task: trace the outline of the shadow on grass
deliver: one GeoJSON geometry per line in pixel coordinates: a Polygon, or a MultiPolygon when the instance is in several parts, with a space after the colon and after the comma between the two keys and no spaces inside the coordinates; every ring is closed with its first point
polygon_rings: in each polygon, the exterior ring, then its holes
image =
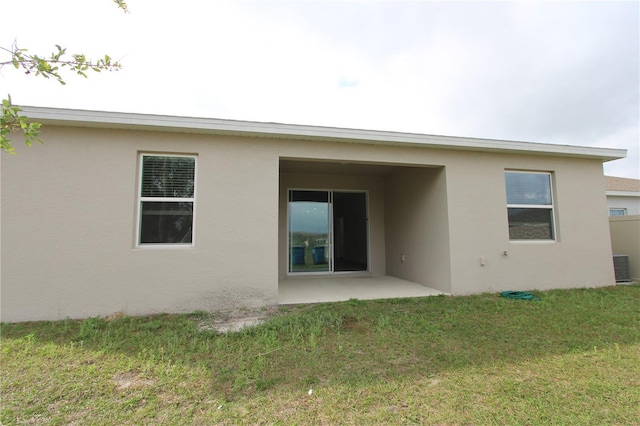
{"type": "Polygon", "coordinates": [[[640,285],[593,289],[557,290],[537,293],[543,300],[536,302],[504,299],[492,294],[463,297],[437,297],[332,303],[281,308],[264,324],[234,333],[220,334],[202,329],[199,325],[211,318],[207,313],[116,318],[112,320],[96,318],[50,322],[2,324],[3,339],[26,338],[37,342],[80,346],[85,350],[123,354],[134,359],[161,364],[205,367],[214,393],[220,393],[228,400],[274,389],[294,389],[326,383],[358,386],[405,377],[430,377],[449,371],[477,366],[509,364],[551,355],[583,352],[612,345],[630,345],[640,343],[640,285]]]}

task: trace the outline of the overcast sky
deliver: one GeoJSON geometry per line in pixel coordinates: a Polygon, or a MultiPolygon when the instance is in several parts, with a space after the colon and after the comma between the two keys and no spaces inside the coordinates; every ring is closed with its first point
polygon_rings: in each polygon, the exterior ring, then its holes
{"type": "Polygon", "coordinates": [[[50,54],[56,43],[95,58],[107,53],[124,64],[120,72],[90,75],[89,80],[68,76],[66,85],[26,75],[8,66],[0,70],[0,94],[10,93],[14,104],[190,116],[369,129],[628,149],[628,158],[605,164],[606,174],[640,179],[640,2],[532,2],[282,1],[128,0],[131,14],[124,14],[109,0],[22,0],[3,3],[0,46],[9,47],[15,40],[33,53],[50,54]]]}

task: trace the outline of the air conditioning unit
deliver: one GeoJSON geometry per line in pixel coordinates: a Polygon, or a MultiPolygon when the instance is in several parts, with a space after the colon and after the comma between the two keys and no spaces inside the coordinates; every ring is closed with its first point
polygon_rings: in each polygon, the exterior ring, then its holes
{"type": "Polygon", "coordinates": [[[613,258],[614,267],[615,275],[616,282],[630,282],[629,258],[628,255],[614,255],[613,258]]]}

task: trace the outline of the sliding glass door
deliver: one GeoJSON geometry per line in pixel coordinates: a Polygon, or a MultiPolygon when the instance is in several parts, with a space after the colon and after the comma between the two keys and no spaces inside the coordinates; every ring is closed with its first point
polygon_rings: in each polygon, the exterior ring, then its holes
{"type": "Polygon", "coordinates": [[[329,246],[330,242],[330,207],[328,191],[290,191],[289,196],[289,272],[326,272],[330,270],[329,246]]]}
{"type": "Polygon", "coordinates": [[[368,271],[367,205],[365,192],[290,190],[289,195],[289,273],[323,273],[357,271],[368,271]]]}

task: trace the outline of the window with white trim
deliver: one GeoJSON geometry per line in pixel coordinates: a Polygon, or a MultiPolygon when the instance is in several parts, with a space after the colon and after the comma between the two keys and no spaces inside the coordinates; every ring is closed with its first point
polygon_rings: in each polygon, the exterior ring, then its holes
{"type": "Polygon", "coordinates": [[[612,216],[623,216],[627,215],[627,209],[625,208],[609,208],[609,215],[612,216]]]}
{"type": "Polygon", "coordinates": [[[196,156],[175,155],[141,154],[140,159],[140,179],[138,241],[139,245],[167,244],[180,245],[193,245],[193,236],[195,195],[195,178],[196,156]]]}
{"type": "Polygon", "coordinates": [[[555,240],[554,206],[553,202],[552,179],[551,173],[541,172],[506,171],[505,176],[509,233],[510,240],[555,240]]]}

